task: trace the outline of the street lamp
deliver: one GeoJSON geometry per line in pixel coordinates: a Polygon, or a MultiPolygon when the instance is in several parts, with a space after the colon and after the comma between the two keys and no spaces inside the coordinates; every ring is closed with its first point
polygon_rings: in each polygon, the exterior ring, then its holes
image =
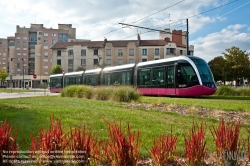
{"type": "MultiPolygon", "coordinates": [[[[22,64],[22,68],[23,82],[23,90],[24,88],[24,58],[21,58],[22,62],[23,66],[22,64]]],[[[11,58],[11,61],[15,60],[17,58],[11,58]]]]}

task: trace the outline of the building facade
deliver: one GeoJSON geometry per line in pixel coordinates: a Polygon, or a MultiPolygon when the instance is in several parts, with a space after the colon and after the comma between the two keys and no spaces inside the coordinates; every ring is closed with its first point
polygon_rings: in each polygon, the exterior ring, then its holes
{"type": "MultiPolygon", "coordinates": [[[[182,55],[187,55],[186,41],[186,37],[185,32],[173,30],[171,34],[169,29],[164,30],[166,31],[160,32],[159,39],[155,40],[141,40],[139,35],[137,36],[137,40],[123,40],[109,41],[106,39],[103,41],[95,41],[73,42],[62,43],[58,42],[51,47],[52,51],[52,66],[57,65],[55,64],[61,65],[65,72],[72,72],[80,68],[87,69],[85,70],[93,69],[98,67],[111,66],[149,61],[177,56],[182,55]]],[[[189,45],[189,55],[193,55],[194,47],[189,45]]]]}
{"type": "Polygon", "coordinates": [[[9,87],[12,79],[13,87],[23,87],[27,86],[32,87],[39,87],[44,82],[48,80],[50,74],[52,63],[52,50],[49,48],[57,42],[71,42],[76,40],[76,29],[72,28],[72,24],[58,24],[58,29],[46,28],[41,24],[31,24],[29,28],[24,27],[16,26],[16,31],[15,36],[11,37],[7,37],[7,39],[0,39],[0,66],[8,71],[9,75],[7,79],[7,84],[9,87]],[[36,73],[37,77],[35,80],[32,76],[36,73]]]}

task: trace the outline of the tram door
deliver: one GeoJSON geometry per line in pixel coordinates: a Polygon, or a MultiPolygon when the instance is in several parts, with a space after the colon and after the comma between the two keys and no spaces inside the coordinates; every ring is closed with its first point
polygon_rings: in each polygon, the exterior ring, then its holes
{"type": "Polygon", "coordinates": [[[175,95],[176,91],[175,93],[175,79],[174,75],[175,67],[174,65],[172,66],[167,66],[166,68],[166,72],[167,76],[166,74],[167,89],[166,94],[169,95],[175,95]]]}

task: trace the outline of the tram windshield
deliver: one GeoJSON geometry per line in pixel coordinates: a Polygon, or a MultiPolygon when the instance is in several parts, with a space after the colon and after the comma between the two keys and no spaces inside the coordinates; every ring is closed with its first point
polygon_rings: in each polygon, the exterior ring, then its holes
{"type": "Polygon", "coordinates": [[[208,65],[204,60],[193,57],[190,57],[190,58],[195,64],[199,72],[203,85],[208,86],[213,88],[215,87],[214,80],[212,73],[208,65]]]}

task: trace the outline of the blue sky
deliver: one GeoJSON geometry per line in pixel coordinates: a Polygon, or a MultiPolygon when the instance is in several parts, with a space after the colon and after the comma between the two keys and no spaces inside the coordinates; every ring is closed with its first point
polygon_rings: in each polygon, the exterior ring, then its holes
{"type": "Polygon", "coordinates": [[[25,0],[21,1],[17,0],[0,0],[1,11],[0,24],[0,38],[5,38],[8,36],[14,36],[16,29],[16,25],[29,27],[31,23],[44,24],[44,27],[51,28],[57,28],[58,23],[65,24],[72,24],[76,31],[76,38],[81,39],[100,40],[104,40],[104,37],[110,40],[132,40],[136,39],[136,34],[140,33],[142,39],[159,39],[159,31],[148,32],[148,30],[131,27],[127,27],[123,28],[119,23],[125,23],[162,30],[167,28],[186,31],[186,20],[188,17],[189,23],[189,43],[194,46],[194,55],[201,57],[208,61],[217,56],[221,56],[225,49],[235,46],[250,53],[250,0],[156,0],[108,0],[104,1],[100,0],[39,0],[35,1],[31,0],[25,0]]]}

